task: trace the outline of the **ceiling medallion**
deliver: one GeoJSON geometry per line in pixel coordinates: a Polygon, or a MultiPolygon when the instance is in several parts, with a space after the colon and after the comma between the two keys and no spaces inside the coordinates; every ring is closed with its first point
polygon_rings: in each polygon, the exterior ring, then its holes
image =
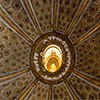
{"type": "Polygon", "coordinates": [[[44,34],[37,39],[31,49],[30,56],[30,61],[31,69],[33,73],[36,77],[37,78],[41,81],[47,84],[52,83],[52,84],[56,84],[62,82],[62,80],[66,78],[70,75],[72,70],[73,70],[73,67],[75,63],[74,59],[75,55],[74,48],[72,44],[68,38],[65,38],[63,34],[56,32],[50,32],[45,34],[44,34]]]}

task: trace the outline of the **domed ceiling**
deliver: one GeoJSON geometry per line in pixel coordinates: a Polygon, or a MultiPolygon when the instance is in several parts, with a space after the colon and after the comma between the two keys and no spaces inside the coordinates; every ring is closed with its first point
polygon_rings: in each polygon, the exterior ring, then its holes
{"type": "Polygon", "coordinates": [[[100,100],[100,0],[0,0],[0,100],[100,100]]]}

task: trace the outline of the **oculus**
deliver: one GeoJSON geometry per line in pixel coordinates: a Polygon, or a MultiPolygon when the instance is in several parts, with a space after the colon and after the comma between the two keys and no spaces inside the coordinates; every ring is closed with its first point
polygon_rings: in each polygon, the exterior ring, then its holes
{"type": "Polygon", "coordinates": [[[53,45],[49,45],[44,51],[42,55],[42,61],[45,68],[48,72],[55,72],[61,67],[62,63],[62,57],[63,59],[62,54],[62,52],[60,48],[56,45],[52,44],[53,45]]]}
{"type": "Polygon", "coordinates": [[[31,49],[30,54],[30,61],[31,69],[36,78],[43,82],[47,84],[57,84],[61,82],[62,82],[63,79],[68,77],[71,73],[71,72],[73,69],[73,67],[75,63],[75,58],[74,58],[75,56],[74,47],[68,38],[64,38],[66,37],[62,34],[54,31],[55,32],[50,32],[42,35],[35,40],[34,44],[31,49]]]}

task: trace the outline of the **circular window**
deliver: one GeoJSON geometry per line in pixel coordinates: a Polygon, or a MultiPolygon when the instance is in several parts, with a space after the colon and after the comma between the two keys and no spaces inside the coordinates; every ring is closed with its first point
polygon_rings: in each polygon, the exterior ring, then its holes
{"type": "Polygon", "coordinates": [[[38,38],[36,40],[34,43],[34,44],[31,49],[30,56],[30,63],[33,74],[37,77],[36,78],[43,82],[47,84],[57,84],[61,82],[70,75],[72,70],[74,67],[73,68],[74,62],[74,60],[75,54],[73,46],[68,38],[64,37],[64,35],[56,32],[49,32],[47,35],[47,33],[42,35],[38,38]]]}
{"type": "Polygon", "coordinates": [[[61,67],[62,61],[62,52],[60,48],[56,45],[49,45],[44,51],[42,57],[42,61],[45,68],[48,72],[55,72],[61,67]]]}

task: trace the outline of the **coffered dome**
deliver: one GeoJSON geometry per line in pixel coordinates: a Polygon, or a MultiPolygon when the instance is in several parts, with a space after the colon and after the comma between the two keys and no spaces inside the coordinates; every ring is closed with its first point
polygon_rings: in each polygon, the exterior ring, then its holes
{"type": "Polygon", "coordinates": [[[0,100],[100,100],[100,0],[0,0],[0,100]]]}

